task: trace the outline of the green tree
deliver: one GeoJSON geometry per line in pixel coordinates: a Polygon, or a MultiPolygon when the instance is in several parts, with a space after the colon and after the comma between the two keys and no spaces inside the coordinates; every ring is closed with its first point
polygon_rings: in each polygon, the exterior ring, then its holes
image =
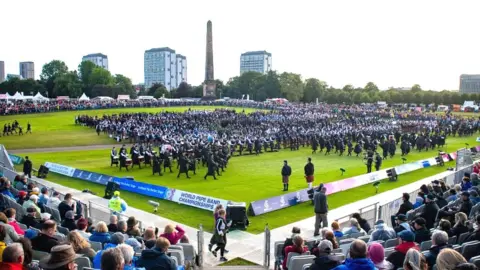
{"type": "Polygon", "coordinates": [[[57,77],[65,74],[68,72],[68,68],[66,64],[62,61],[58,60],[53,60],[48,63],[44,65],[43,64],[41,75],[40,73],[40,78],[49,94],[49,96],[54,96],[56,95],[52,95],[54,87],[55,87],[54,82],[57,77]]]}
{"type": "Polygon", "coordinates": [[[411,89],[411,91],[415,92],[422,91],[422,89],[420,85],[418,84],[414,84],[411,89]]]}
{"type": "Polygon", "coordinates": [[[192,95],[192,86],[189,84],[185,82],[181,82],[179,86],[176,91],[176,95],[175,98],[191,97],[192,95]]]}
{"type": "Polygon", "coordinates": [[[298,101],[302,100],[304,92],[304,85],[300,75],[298,74],[284,72],[280,76],[279,80],[280,84],[280,90],[282,94],[287,100],[292,101],[298,101]]]}
{"type": "Polygon", "coordinates": [[[56,78],[54,82],[55,86],[53,90],[53,94],[56,96],[80,97],[82,93],[82,85],[80,80],[76,71],[72,71],[65,74],[63,74],[57,77],[56,78]]]}
{"type": "Polygon", "coordinates": [[[375,84],[372,82],[368,82],[364,88],[365,91],[370,92],[378,92],[379,90],[379,89],[376,84],[375,84]]]}
{"type": "Polygon", "coordinates": [[[123,94],[128,94],[132,98],[136,97],[136,92],[133,86],[131,79],[125,76],[120,74],[116,74],[113,78],[115,86],[116,86],[123,90],[123,94]]]}
{"type": "Polygon", "coordinates": [[[153,96],[156,98],[160,98],[162,97],[169,98],[171,93],[169,92],[163,84],[159,83],[154,83],[148,90],[146,95],[153,96]]]}
{"type": "Polygon", "coordinates": [[[92,93],[92,89],[95,84],[92,81],[92,76],[93,70],[97,67],[93,62],[89,61],[85,61],[81,62],[78,68],[78,73],[82,83],[82,89],[84,93],[88,96],[93,96],[92,93]]]}
{"type": "MultiPolygon", "coordinates": [[[[114,86],[114,79],[109,71],[101,67],[96,66],[92,71],[90,78],[90,83],[94,85],[101,85],[114,86]]],[[[120,87],[117,88],[121,89],[120,87]]]]}
{"type": "Polygon", "coordinates": [[[305,83],[303,101],[306,102],[315,102],[318,97],[319,101],[321,98],[322,93],[325,88],[325,83],[320,81],[320,80],[313,78],[309,78],[311,79],[307,79],[305,83]]]}
{"type": "Polygon", "coordinates": [[[343,91],[352,92],[354,91],[354,87],[350,84],[345,85],[342,89],[343,91]]]}
{"type": "Polygon", "coordinates": [[[279,79],[279,75],[274,71],[269,71],[266,75],[266,77],[264,83],[263,90],[266,94],[266,98],[277,98],[282,97],[281,91],[280,90],[281,88],[279,79]]]}

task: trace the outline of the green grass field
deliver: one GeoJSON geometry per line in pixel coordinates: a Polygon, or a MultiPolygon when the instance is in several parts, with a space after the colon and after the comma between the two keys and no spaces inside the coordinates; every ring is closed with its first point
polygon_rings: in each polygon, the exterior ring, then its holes
{"type": "MultiPolygon", "coordinates": [[[[133,112],[143,112],[154,113],[163,111],[178,112],[183,112],[190,107],[163,107],[161,108],[125,108],[96,110],[74,111],[48,113],[30,114],[6,116],[0,116],[0,125],[2,132],[4,124],[11,123],[16,119],[24,129],[25,133],[28,121],[32,126],[32,135],[16,136],[18,135],[0,137],[0,143],[6,146],[7,149],[24,149],[39,148],[62,147],[111,144],[115,142],[104,135],[99,137],[92,129],[75,125],[75,116],[82,115],[101,116],[105,114],[113,114],[133,112]]],[[[216,108],[224,108],[226,107],[203,106],[192,106],[192,110],[212,110],[216,108]]],[[[256,110],[249,108],[245,108],[245,112],[249,113],[256,110]]],[[[237,110],[241,112],[242,108],[235,108],[237,110]]]]}

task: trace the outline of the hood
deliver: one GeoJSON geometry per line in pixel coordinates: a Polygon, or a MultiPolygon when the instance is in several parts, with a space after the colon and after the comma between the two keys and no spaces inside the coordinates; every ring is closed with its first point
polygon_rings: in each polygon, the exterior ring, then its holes
{"type": "Polygon", "coordinates": [[[375,267],[379,270],[387,270],[394,269],[394,265],[388,261],[387,260],[383,260],[382,262],[375,264],[375,267]]]}
{"type": "Polygon", "coordinates": [[[147,259],[151,259],[156,258],[164,254],[166,254],[165,253],[155,248],[154,249],[150,249],[144,250],[143,249],[141,257],[147,259]]]}
{"type": "Polygon", "coordinates": [[[114,248],[118,245],[117,244],[107,243],[106,245],[105,243],[104,250],[106,250],[112,248],[114,248]]]}
{"type": "Polygon", "coordinates": [[[366,258],[357,259],[353,259],[349,258],[345,260],[345,265],[348,269],[353,270],[372,270],[376,269],[375,266],[371,260],[366,258]]]}
{"type": "Polygon", "coordinates": [[[415,242],[404,242],[401,244],[396,246],[395,249],[395,250],[404,254],[406,254],[409,249],[412,248],[419,250],[419,248],[415,242]]]}
{"type": "Polygon", "coordinates": [[[110,236],[110,234],[106,232],[96,232],[94,231],[92,235],[97,236],[110,236]]]}

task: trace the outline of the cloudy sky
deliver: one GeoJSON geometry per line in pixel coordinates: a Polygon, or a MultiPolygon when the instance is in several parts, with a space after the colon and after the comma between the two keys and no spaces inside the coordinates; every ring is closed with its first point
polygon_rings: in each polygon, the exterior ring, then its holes
{"type": "Polygon", "coordinates": [[[330,85],[338,87],[348,84],[361,87],[371,80],[381,88],[409,86],[418,83],[425,89],[458,89],[459,75],[463,73],[480,73],[480,37],[478,28],[480,24],[480,1],[408,0],[337,0],[333,1],[313,0],[288,1],[284,0],[177,0],[173,1],[151,0],[84,0],[80,1],[62,0],[5,0],[0,4],[2,33],[0,44],[0,60],[5,61],[7,73],[18,74],[18,62],[23,61],[35,61],[37,79],[43,64],[53,59],[61,59],[72,69],[76,69],[83,55],[100,52],[108,55],[110,71],[131,77],[134,83],[143,83],[143,54],[146,49],[167,46],[186,56],[188,63],[188,83],[199,84],[204,78],[206,21],[212,20],[213,26],[215,77],[224,80],[239,74],[239,59],[241,53],[252,50],[266,50],[272,53],[274,69],[280,72],[287,71],[301,74],[303,78],[314,77],[325,81],[330,85]]]}

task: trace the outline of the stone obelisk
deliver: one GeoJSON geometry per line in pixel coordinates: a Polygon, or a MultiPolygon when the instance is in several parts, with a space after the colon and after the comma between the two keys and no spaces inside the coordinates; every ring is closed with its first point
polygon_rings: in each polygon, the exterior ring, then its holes
{"type": "Polygon", "coordinates": [[[206,58],[205,75],[205,79],[203,92],[203,96],[213,98],[215,97],[216,83],[214,78],[214,74],[213,51],[213,42],[212,27],[212,23],[210,20],[207,22],[206,45],[206,58]]]}

